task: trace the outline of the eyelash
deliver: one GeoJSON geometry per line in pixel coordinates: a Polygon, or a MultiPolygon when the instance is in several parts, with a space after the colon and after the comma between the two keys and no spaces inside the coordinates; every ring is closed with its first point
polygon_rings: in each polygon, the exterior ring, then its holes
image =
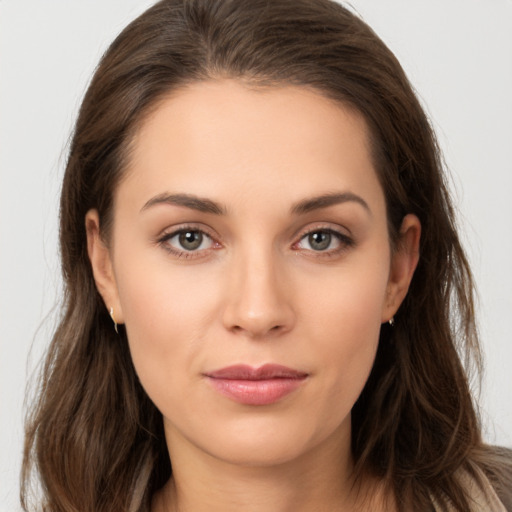
{"type": "Polygon", "coordinates": [[[164,233],[156,242],[172,255],[178,258],[190,259],[193,258],[201,257],[203,252],[213,249],[217,249],[221,247],[220,243],[215,241],[211,235],[203,229],[193,226],[186,226],[186,225],[167,233],[164,233]],[[207,249],[197,250],[181,250],[172,246],[169,242],[175,237],[187,233],[199,233],[204,237],[210,239],[213,246],[207,249]]]}
{"type": "Polygon", "coordinates": [[[314,257],[324,258],[328,258],[336,256],[351,248],[355,245],[355,241],[349,236],[331,228],[327,227],[315,226],[315,227],[307,231],[301,235],[298,241],[294,243],[292,247],[296,247],[300,243],[314,233],[320,233],[332,235],[337,240],[340,246],[333,249],[327,250],[316,251],[313,249],[307,251],[315,254],[314,257]]]}
{"type": "MultiPolygon", "coordinates": [[[[223,246],[218,242],[206,230],[193,226],[186,226],[186,225],[162,235],[156,242],[165,249],[170,254],[178,258],[190,259],[203,257],[205,251],[215,250],[223,246]],[[194,250],[180,250],[170,245],[169,241],[178,236],[187,233],[198,233],[207,238],[211,241],[212,246],[206,249],[194,250]]],[[[347,250],[355,245],[355,241],[347,235],[328,227],[317,226],[303,233],[298,240],[292,245],[292,249],[298,252],[302,249],[297,247],[301,242],[314,233],[319,233],[328,234],[337,239],[339,246],[334,249],[326,250],[322,250],[306,249],[306,251],[313,253],[315,257],[323,258],[336,256],[347,250]]]]}

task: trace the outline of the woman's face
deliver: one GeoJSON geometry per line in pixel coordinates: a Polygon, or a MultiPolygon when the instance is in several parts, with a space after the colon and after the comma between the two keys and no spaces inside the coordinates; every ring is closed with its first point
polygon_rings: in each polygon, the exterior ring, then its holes
{"type": "Polygon", "coordinates": [[[367,379],[375,357],[381,325],[393,315],[406,292],[415,263],[414,249],[420,231],[414,220],[404,221],[403,238],[412,241],[392,257],[387,228],[385,199],[370,157],[366,124],[358,114],[307,89],[295,87],[251,89],[233,80],[198,83],[172,94],[145,120],[135,139],[129,167],[115,195],[113,232],[109,251],[99,242],[96,213],[89,212],[87,222],[91,257],[98,285],[108,308],[113,307],[117,322],[125,324],[133,361],[143,387],[162,414],[170,451],[185,449],[239,464],[266,465],[292,460],[320,447],[346,445],[350,438],[350,412],[367,379]]]}

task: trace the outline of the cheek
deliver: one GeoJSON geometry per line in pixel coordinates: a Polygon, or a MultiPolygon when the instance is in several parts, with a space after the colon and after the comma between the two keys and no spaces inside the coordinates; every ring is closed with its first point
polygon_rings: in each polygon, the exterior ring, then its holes
{"type": "MultiPolygon", "coordinates": [[[[377,248],[360,252],[329,273],[311,273],[307,275],[308,282],[302,287],[303,295],[301,301],[303,305],[302,315],[306,315],[310,317],[309,323],[318,327],[327,333],[336,331],[342,336],[341,345],[350,344],[350,339],[358,346],[357,340],[364,344],[364,340],[375,337],[375,333],[380,331],[382,310],[386,299],[389,274],[389,256],[381,257],[387,254],[386,247],[380,248],[383,244],[379,244],[377,248]]],[[[333,336],[326,335],[326,339],[333,336]]]]}
{"type": "Polygon", "coordinates": [[[342,389],[345,394],[352,388],[358,394],[357,389],[362,388],[372,366],[380,334],[380,301],[373,302],[366,296],[357,297],[353,294],[341,301],[338,295],[337,309],[333,307],[335,303],[331,304],[330,308],[325,308],[318,314],[318,329],[315,337],[317,341],[317,349],[323,353],[325,358],[324,365],[329,371],[325,373],[326,378],[330,379],[337,389],[342,389]]]}
{"type": "MultiPolygon", "coordinates": [[[[322,383],[326,389],[330,390],[324,405],[328,409],[330,404],[338,403],[342,414],[347,414],[357,399],[365,384],[373,364],[379,340],[382,310],[386,296],[388,269],[386,261],[365,261],[360,265],[348,266],[334,278],[326,279],[321,288],[317,288],[317,293],[305,295],[303,300],[304,308],[302,314],[305,328],[309,331],[306,338],[315,340],[315,356],[320,359],[317,364],[322,370],[322,383]]],[[[313,277],[311,284],[317,286],[322,283],[313,277]]]]}
{"type": "Polygon", "coordinates": [[[212,278],[197,268],[171,266],[162,258],[149,264],[147,258],[138,258],[133,252],[131,257],[118,263],[119,274],[123,278],[118,281],[119,295],[132,358],[141,382],[153,399],[158,403],[158,390],[164,389],[169,390],[179,377],[181,370],[197,363],[206,332],[214,320],[215,316],[216,288],[212,278]]]}

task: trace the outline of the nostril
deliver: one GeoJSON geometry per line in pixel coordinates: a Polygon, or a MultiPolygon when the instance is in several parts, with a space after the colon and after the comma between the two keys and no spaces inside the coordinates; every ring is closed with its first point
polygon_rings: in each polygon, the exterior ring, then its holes
{"type": "Polygon", "coordinates": [[[268,328],[259,327],[245,328],[240,325],[234,325],[230,327],[230,331],[235,334],[245,333],[251,337],[258,337],[256,338],[267,336],[271,333],[279,333],[283,329],[283,325],[278,324],[268,328]]]}

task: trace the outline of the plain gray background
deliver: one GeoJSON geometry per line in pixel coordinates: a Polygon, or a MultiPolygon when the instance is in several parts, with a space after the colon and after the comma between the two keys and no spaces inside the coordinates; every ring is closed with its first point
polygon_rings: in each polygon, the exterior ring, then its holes
{"type": "MultiPolygon", "coordinates": [[[[60,282],[57,248],[57,208],[59,188],[66,156],[66,146],[80,100],[101,53],[125,24],[152,3],[147,0],[0,0],[0,403],[0,512],[18,511],[18,479],[22,447],[22,411],[25,385],[52,333],[55,315],[52,309],[58,301],[60,282]]],[[[352,4],[398,56],[433,120],[452,175],[452,187],[460,213],[460,223],[480,293],[479,311],[482,339],[487,363],[480,403],[487,441],[512,446],[512,207],[512,0],[352,0],[352,4]]]]}

